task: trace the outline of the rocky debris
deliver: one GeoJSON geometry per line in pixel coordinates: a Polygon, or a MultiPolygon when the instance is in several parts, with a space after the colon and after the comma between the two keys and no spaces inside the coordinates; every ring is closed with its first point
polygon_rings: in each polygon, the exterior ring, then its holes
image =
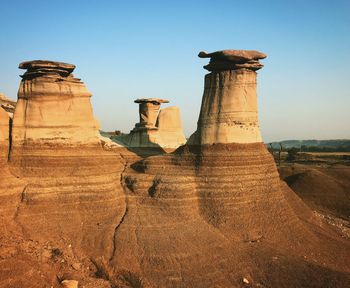
{"type": "Polygon", "coordinates": [[[207,53],[202,51],[197,55],[201,58],[210,58],[210,63],[203,67],[210,71],[219,71],[240,69],[244,68],[246,69],[255,71],[260,69],[264,66],[259,62],[259,59],[263,59],[267,57],[267,55],[258,51],[252,50],[221,50],[223,51],[218,51],[211,53],[207,53]]]}
{"type": "Polygon", "coordinates": [[[78,288],[78,281],[74,280],[63,280],[61,283],[62,286],[66,288],[78,288]]]}
{"type": "Polygon", "coordinates": [[[16,105],[16,101],[14,101],[8,98],[5,94],[1,93],[0,94],[0,107],[4,109],[9,115],[12,119],[15,109],[16,105]]]}
{"type": "Polygon", "coordinates": [[[71,265],[74,270],[80,270],[81,268],[81,264],[79,263],[74,263],[71,265]]]}

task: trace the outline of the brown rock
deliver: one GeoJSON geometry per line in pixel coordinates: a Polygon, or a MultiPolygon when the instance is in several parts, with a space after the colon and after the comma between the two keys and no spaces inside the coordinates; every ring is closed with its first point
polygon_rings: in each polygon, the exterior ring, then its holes
{"type": "Polygon", "coordinates": [[[223,51],[218,51],[211,53],[209,53],[202,51],[197,55],[201,58],[210,58],[216,60],[225,60],[240,63],[249,62],[247,61],[254,60],[263,59],[267,57],[267,55],[258,51],[254,50],[221,50],[223,51]]]}
{"type": "Polygon", "coordinates": [[[74,280],[63,280],[61,283],[62,286],[66,288],[78,288],[78,281],[74,280]]]}
{"type": "MultiPolygon", "coordinates": [[[[89,281],[93,273],[109,282],[104,284],[123,287],[237,287],[262,283],[269,287],[305,287],[305,274],[314,287],[347,287],[349,283],[349,243],[343,239],[331,228],[316,219],[311,211],[280,179],[274,161],[263,143],[252,138],[258,127],[253,122],[254,130],[247,133],[229,125],[245,125],[244,115],[256,119],[254,113],[237,114],[239,108],[252,106],[255,112],[255,72],[245,68],[223,71],[216,71],[206,76],[206,84],[195,140],[177,149],[174,153],[142,159],[129,157],[132,153],[121,148],[111,153],[104,152],[100,145],[78,143],[72,135],[61,141],[39,138],[46,133],[39,133],[34,141],[17,141],[9,161],[2,157],[0,173],[0,218],[0,240],[13,235],[9,228],[11,223],[22,238],[40,240],[60,249],[65,257],[68,244],[72,244],[77,260],[92,271],[75,271],[81,278],[69,276],[60,279],[82,279],[79,284],[92,283],[90,287],[99,287],[95,279],[89,281]],[[27,182],[23,190],[14,184],[13,174],[27,182]],[[13,198],[17,201],[13,207],[7,203],[13,198]],[[15,196],[11,198],[11,191],[17,191],[15,196]],[[271,261],[272,257],[278,257],[278,261],[271,261]],[[249,97],[245,103],[243,95],[249,97]]],[[[37,271],[38,258],[18,253],[11,258],[0,261],[1,282],[16,287],[49,287],[48,283],[58,275],[55,271],[71,270],[69,258],[64,264],[58,261],[37,271]]],[[[175,118],[175,110],[166,112],[154,125],[159,133],[163,124],[175,118]]],[[[29,120],[36,112],[40,104],[36,101],[28,101],[29,120]]],[[[59,85],[56,91],[52,88],[41,91],[45,102],[49,102],[49,96],[58,93],[59,85]]],[[[39,76],[26,81],[50,81],[53,77],[39,76]]],[[[66,107],[55,98],[56,109],[66,111],[66,107]]],[[[46,121],[39,117],[35,127],[42,130],[41,123],[46,121]]],[[[4,247],[0,244],[0,256],[4,247]]],[[[24,129],[32,128],[23,124],[24,129]]]]}
{"type": "MultiPolygon", "coordinates": [[[[125,209],[124,193],[120,181],[120,175],[124,168],[123,159],[116,153],[103,150],[99,136],[98,125],[93,115],[90,100],[91,95],[83,83],[70,77],[63,77],[59,75],[55,78],[43,76],[32,78],[23,77],[18,94],[18,101],[13,121],[12,138],[12,144],[8,164],[13,174],[26,182],[26,188],[17,191],[16,200],[16,209],[12,214],[8,213],[26,233],[27,237],[40,241],[55,243],[69,238],[75,253],[85,253],[108,257],[113,247],[111,242],[104,242],[112,237],[116,222],[120,221],[125,209]]],[[[34,64],[30,62],[20,67],[27,67],[33,70],[43,67],[46,62],[38,66],[35,60],[34,64]]],[[[1,187],[0,195],[8,191],[10,183],[5,183],[5,187],[1,187]]],[[[67,70],[72,70],[74,65],[67,64],[67,70]]],[[[68,243],[62,243],[56,247],[66,247],[68,243]]],[[[56,67],[56,61],[49,65],[56,67]]]]}
{"type": "Polygon", "coordinates": [[[257,60],[263,59],[268,56],[258,51],[252,50],[224,50],[215,52],[211,53],[201,52],[197,55],[201,58],[210,58],[210,63],[203,67],[210,71],[220,71],[240,69],[244,68],[246,69],[255,71],[260,69],[264,66],[257,60]]]}

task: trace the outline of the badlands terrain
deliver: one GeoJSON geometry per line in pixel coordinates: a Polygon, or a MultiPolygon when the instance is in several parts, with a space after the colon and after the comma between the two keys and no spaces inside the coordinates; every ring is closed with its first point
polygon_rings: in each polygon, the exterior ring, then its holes
{"type": "Polygon", "coordinates": [[[1,102],[0,115],[0,287],[207,287],[350,287],[349,235],[323,215],[332,215],[345,221],[349,216],[349,170],[325,170],[321,168],[298,165],[280,166],[278,171],[272,155],[263,144],[258,121],[257,94],[257,71],[264,66],[259,61],[267,56],[259,51],[225,50],[212,53],[200,52],[199,57],[211,59],[204,68],[209,71],[204,80],[204,91],[196,130],[187,141],[183,135],[179,109],[175,107],[160,109],[161,104],[168,100],[155,98],[134,100],[139,106],[140,120],[129,134],[115,135],[107,138],[100,135],[98,122],[94,117],[90,100],[91,94],[84,83],[73,75],[74,65],[65,63],[39,60],[20,63],[19,67],[25,71],[19,86],[17,103],[1,102]]]}

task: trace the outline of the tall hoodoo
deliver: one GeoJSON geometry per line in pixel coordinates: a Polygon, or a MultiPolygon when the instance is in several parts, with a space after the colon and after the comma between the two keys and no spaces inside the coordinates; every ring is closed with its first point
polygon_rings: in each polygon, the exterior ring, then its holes
{"type": "Polygon", "coordinates": [[[190,139],[189,144],[195,144],[234,143],[253,143],[262,142],[258,121],[256,83],[257,74],[255,71],[263,67],[259,60],[267,57],[266,55],[258,51],[234,50],[224,50],[212,53],[200,52],[198,56],[201,58],[210,58],[210,63],[203,67],[211,72],[205,76],[204,91],[201,108],[197,129],[190,139]]]}
{"type": "Polygon", "coordinates": [[[73,76],[74,65],[60,62],[38,60],[20,63],[19,69],[27,69],[27,71],[23,74],[18,93],[18,101],[14,117],[13,128],[13,143],[19,145],[30,142],[69,144],[75,143],[94,144],[98,143],[98,124],[93,116],[90,100],[91,94],[87,89],[83,82],[73,76]]]}
{"type": "MultiPolygon", "coordinates": [[[[325,251],[331,251],[332,257],[324,256],[325,261],[337,255],[338,263],[327,262],[330,271],[337,271],[343,264],[341,258],[344,254],[329,244],[314,245],[326,238],[317,238],[321,230],[312,214],[280,179],[274,160],[261,140],[257,117],[256,92],[256,70],[263,66],[257,61],[265,57],[261,52],[229,50],[210,54],[200,53],[200,57],[211,57],[211,61],[205,68],[212,72],[207,75],[201,110],[197,130],[189,142],[170,154],[148,157],[124,169],[125,186],[129,189],[126,214],[115,236],[116,249],[111,261],[112,265],[123,271],[131,271],[141,279],[146,281],[153,287],[243,287],[242,278],[249,274],[249,286],[290,287],[304,287],[304,274],[312,279],[309,283],[325,282],[326,277],[334,277],[329,273],[320,273],[319,264],[313,265],[304,255],[319,255],[325,251]],[[312,223],[316,235],[305,223],[312,223]],[[271,273],[277,273],[278,277],[271,277],[271,273]],[[283,261],[270,261],[277,258],[283,261]]],[[[317,256],[314,263],[326,263],[317,256]]]]}

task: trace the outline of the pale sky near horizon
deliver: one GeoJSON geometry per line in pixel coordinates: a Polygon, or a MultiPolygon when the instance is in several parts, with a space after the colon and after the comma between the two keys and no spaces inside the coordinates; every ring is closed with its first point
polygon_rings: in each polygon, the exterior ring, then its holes
{"type": "Polygon", "coordinates": [[[75,76],[82,79],[93,94],[92,101],[95,116],[100,120],[102,130],[121,130],[128,133],[138,119],[138,108],[133,99],[154,97],[170,99],[172,105],[180,106],[186,137],[195,131],[203,92],[203,78],[207,71],[202,68],[209,60],[196,57],[199,51],[204,50],[209,52],[225,49],[254,49],[265,53],[269,56],[261,62],[266,66],[258,72],[258,93],[260,125],[265,142],[293,139],[350,139],[350,0],[299,0],[203,1],[180,0],[176,1],[77,1],[37,1],[0,0],[1,23],[0,28],[0,91],[15,100],[22,72],[17,68],[19,63],[26,60],[43,59],[72,63],[76,65],[75,76]]]}

